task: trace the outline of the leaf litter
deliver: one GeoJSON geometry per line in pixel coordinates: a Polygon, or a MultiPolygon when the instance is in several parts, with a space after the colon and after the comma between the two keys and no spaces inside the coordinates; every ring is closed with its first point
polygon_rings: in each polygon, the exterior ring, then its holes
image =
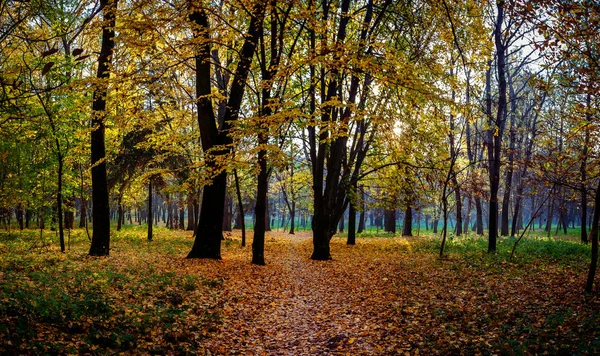
{"type": "Polygon", "coordinates": [[[183,259],[191,241],[180,232],[162,232],[151,245],[134,236],[117,240],[110,258],[92,258],[85,256],[85,243],[64,255],[53,252],[39,253],[5,253],[0,260],[2,275],[0,282],[0,352],[22,354],[123,352],[129,354],[282,355],[413,355],[572,354],[591,355],[600,353],[600,301],[597,295],[585,295],[580,292],[586,265],[582,263],[561,264],[554,261],[531,261],[518,264],[497,261],[484,254],[452,255],[440,261],[434,252],[437,240],[429,238],[359,238],[356,246],[346,246],[344,238],[336,237],[331,242],[333,261],[311,261],[312,241],[308,232],[291,235],[280,232],[268,232],[265,255],[267,266],[251,266],[251,246],[241,248],[239,233],[230,233],[223,245],[222,260],[183,259]]]}

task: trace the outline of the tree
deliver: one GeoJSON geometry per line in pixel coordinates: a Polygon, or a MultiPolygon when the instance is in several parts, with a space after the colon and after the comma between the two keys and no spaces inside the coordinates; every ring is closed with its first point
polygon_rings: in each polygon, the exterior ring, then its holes
{"type": "Polygon", "coordinates": [[[213,177],[210,184],[204,187],[199,220],[195,233],[196,237],[188,258],[209,258],[220,259],[220,246],[222,238],[222,226],[227,177],[227,171],[221,167],[219,161],[231,153],[232,138],[229,134],[232,125],[238,118],[247,78],[262,26],[264,12],[266,7],[263,1],[256,1],[252,7],[248,29],[241,49],[238,64],[233,79],[223,119],[218,128],[211,98],[211,63],[210,28],[207,14],[205,9],[192,3],[187,4],[190,12],[189,18],[194,26],[193,31],[198,47],[195,57],[196,71],[196,90],[198,123],[200,128],[202,146],[205,156],[206,165],[213,177]]]}
{"type": "MultiPolygon", "coordinates": [[[[319,124],[319,132],[314,125],[308,125],[309,153],[312,170],[314,202],[314,213],[312,222],[313,238],[313,251],[311,259],[318,260],[327,260],[331,258],[330,249],[330,241],[337,228],[338,222],[348,205],[347,192],[352,182],[357,181],[360,169],[373,138],[371,123],[356,119],[353,132],[350,125],[354,117],[353,107],[363,108],[369,95],[372,78],[370,72],[357,68],[350,76],[346,102],[342,106],[340,96],[344,75],[339,64],[348,59],[344,49],[349,45],[346,41],[350,19],[350,0],[341,0],[334,47],[339,49],[333,53],[332,68],[322,67],[319,80],[321,85],[321,102],[319,124]],[[362,83],[362,92],[359,96],[359,90],[362,83]],[[325,74],[326,69],[328,74],[326,79],[325,74]]],[[[353,49],[357,61],[368,61],[373,55],[374,50],[370,42],[376,39],[374,34],[392,1],[385,1],[379,9],[379,13],[375,14],[373,1],[369,0],[364,11],[364,16],[359,26],[358,45],[353,49]]],[[[316,117],[317,82],[315,65],[310,64],[310,86],[308,91],[310,103],[310,114],[316,117]]],[[[320,55],[324,56],[327,50],[327,24],[330,20],[330,3],[324,2],[321,10],[323,24],[321,36],[322,45],[320,55]]],[[[318,54],[316,46],[317,30],[315,22],[309,24],[310,46],[310,56],[315,59],[318,54]]]]}
{"type": "Polygon", "coordinates": [[[92,240],[89,253],[92,256],[108,256],[110,247],[110,222],[109,195],[107,179],[105,144],[105,119],[107,115],[106,98],[108,93],[106,81],[110,76],[110,65],[115,46],[115,13],[117,8],[118,0],[101,0],[104,22],[102,26],[102,42],[98,59],[97,77],[99,81],[94,88],[92,109],[93,113],[91,124],[92,128],[91,136],[92,192],[92,205],[93,227],[92,240]]]}
{"type": "MultiPolygon", "coordinates": [[[[506,46],[502,26],[505,20],[505,1],[501,0],[496,2],[496,16],[494,34],[494,40],[496,51],[496,65],[498,80],[498,100],[495,118],[491,116],[491,111],[488,103],[489,127],[487,135],[488,167],[490,187],[489,205],[488,242],[488,253],[496,253],[496,243],[498,236],[498,193],[500,180],[501,150],[502,139],[506,123],[507,92],[506,73],[506,46]]],[[[488,98],[490,87],[486,84],[488,98]]],[[[488,82],[490,74],[488,69],[488,82]]]]}

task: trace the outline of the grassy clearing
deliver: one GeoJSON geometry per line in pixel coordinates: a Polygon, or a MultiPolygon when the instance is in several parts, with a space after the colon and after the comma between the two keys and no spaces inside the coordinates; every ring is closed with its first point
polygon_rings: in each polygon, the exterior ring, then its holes
{"type": "Polygon", "coordinates": [[[111,258],[93,258],[87,256],[88,242],[84,231],[77,231],[71,234],[71,249],[64,254],[60,253],[53,234],[48,232],[42,241],[34,230],[10,235],[0,235],[0,301],[0,352],[20,354],[25,353],[88,353],[109,349],[114,351],[152,353],[173,352],[195,352],[201,340],[215,331],[220,320],[219,311],[221,280],[204,278],[193,270],[180,273],[178,263],[190,242],[189,237],[183,237],[181,232],[174,233],[160,228],[156,233],[156,241],[149,243],[139,236],[144,236],[141,229],[131,228],[113,234],[111,258]]]}

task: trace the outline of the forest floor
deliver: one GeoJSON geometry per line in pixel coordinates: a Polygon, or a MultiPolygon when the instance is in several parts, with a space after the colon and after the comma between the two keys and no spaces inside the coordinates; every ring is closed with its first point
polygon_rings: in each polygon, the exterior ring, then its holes
{"type": "Polygon", "coordinates": [[[241,247],[239,232],[229,233],[223,243],[222,260],[189,260],[184,258],[191,245],[190,234],[159,229],[152,243],[143,240],[143,231],[134,228],[114,234],[110,258],[87,257],[87,239],[74,233],[71,249],[64,254],[56,251],[56,242],[42,241],[30,234],[0,236],[0,353],[19,354],[116,353],[141,354],[260,355],[406,355],[577,354],[586,355],[600,354],[600,296],[582,293],[589,248],[572,242],[534,239],[523,241],[514,260],[508,261],[509,239],[501,240],[497,256],[486,255],[484,239],[471,238],[449,240],[447,258],[437,258],[438,238],[359,237],[355,246],[347,246],[342,236],[332,239],[332,261],[311,261],[312,242],[309,233],[288,234],[275,232],[268,233],[266,244],[266,266],[251,266],[251,246],[241,247]]]}

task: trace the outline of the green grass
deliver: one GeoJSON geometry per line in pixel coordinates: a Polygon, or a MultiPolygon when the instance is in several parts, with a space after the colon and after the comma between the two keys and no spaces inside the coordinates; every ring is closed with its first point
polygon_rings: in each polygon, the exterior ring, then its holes
{"type": "Polygon", "coordinates": [[[31,230],[0,233],[0,354],[75,354],[98,353],[102,350],[110,350],[114,353],[134,351],[144,353],[196,353],[199,339],[215,331],[220,319],[218,310],[211,307],[217,304],[223,280],[206,278],[200,275],[179,273],[177,264],[192,243],[185,233],[159,228],[155,229],[155,240],[149,243],[146,238],[144,227],[128,226],[117,232],[113,230],[111,234],[111,258],[95,258],[87,256],[89,242],[84,230],[71,231],[71,248],[65,253],[60,253],[56,232],[46,231],[40,239],[39,231],[31,230]]]}

